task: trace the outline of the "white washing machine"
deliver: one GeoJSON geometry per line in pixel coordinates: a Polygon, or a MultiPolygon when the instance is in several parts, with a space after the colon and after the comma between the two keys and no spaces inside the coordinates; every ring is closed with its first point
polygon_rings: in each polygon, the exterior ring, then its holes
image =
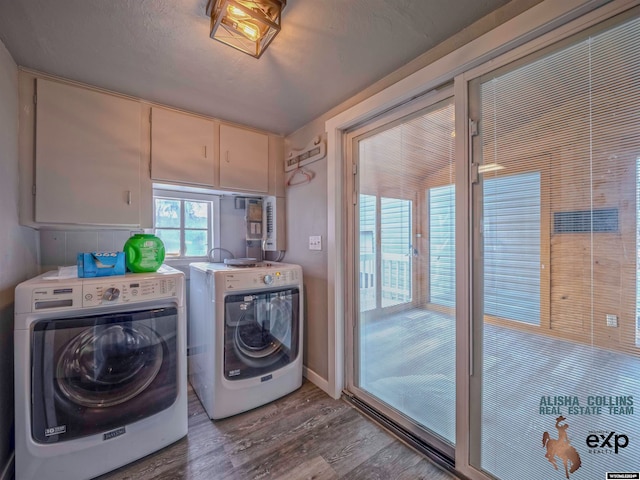
{"type": "Polygon", "coordinates": [[[186,320],[184,300],[184,273],[163,265],[157,273],[94,278],[46,279],[51,273],[42,275],[17,285],[15,293],[15,450],[16,480],[38,479],[57,480],[88,479],[113,470],[173,443],[187,434],[186,320]]]}
{"type": "Polygon", "coordinates": [[[212,263],[191,263],[190,269],[189,342],[189,380],[207,413],[211,419],[222,419],[263,405],[298,389],[302,384],[303,282],[301,266],[270,262],[263,262],[254,266],[244,267],[212,263]]]}

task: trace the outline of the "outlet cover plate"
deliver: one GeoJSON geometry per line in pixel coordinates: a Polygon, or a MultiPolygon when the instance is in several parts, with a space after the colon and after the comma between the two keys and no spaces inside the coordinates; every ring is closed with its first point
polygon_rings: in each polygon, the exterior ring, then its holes
{"type": "Polygon", "coordinates": [[[309,236],[309,250],[322,250],[322,237],[320,236],[309,236]]]}

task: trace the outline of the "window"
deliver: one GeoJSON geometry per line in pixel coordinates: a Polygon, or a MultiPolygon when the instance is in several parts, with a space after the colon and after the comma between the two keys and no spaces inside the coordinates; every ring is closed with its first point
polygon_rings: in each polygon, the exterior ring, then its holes
{"type": "Polygon", "coordinates": [[[541,250],[540,237],[541,211],[540,172],[528,172],[519,174],[499,176],[485,179],[483,197],[484,213],[483,217],[484,231],[484,291],[485,313],[510,320],[515,320],[535,325],[540,325],[540,261],[541,250]]]}
{"type": "Polygon", "coordinates": [[[429,264],[430,280],[429,284],[430,302],[434,304],[450,307],[455,307],[455,190],[453,184],[429,189],[428,195],[429,203],[429,264]]]}
{"type": "MultiPolygon", "coordinates": [[[[483,225],[485,284],[484,293],[485,313],[510,320],[515,320],[536,325],[540,325],[540,218],[541,200],[539,171],[501,176],[485,179],[483,197],[484,210],[483,225]]],[[[455,227],[454,220],[455,190],[453,185],[429,189],[430,273],[430,299],[432,303],[445,306],[455,306],[455,227]]]]}
{"type": "Polygon", "coordinates": [[[387,307],[412,301],[412,278],[411,280],[413,248],[411,244],[412,218],[412,202],[408,200],[382,197],[362,194],[360,200],[360,291],[361,312],[377,308],[377,296],[376,273],[380,270],[381,286],[380,291],[381,307],[387,307]],[[376,231],[380,234],[380,257],[378,258],[376,250],[376,231]],[[379,223],[377,217],[378,200],[380,210],[379,223]]]}
{"type": "Polygon", "coordinates": [[[213,195],[190,193],[178,191],[155,189],[154,194],[154,224],[155,234],[164,242],[166,257],[175,259],[186,258],[205,258],[213,245],[213,221],[218,216],[219,206],[218,197],[213,195]]]}
{"type": "Polygon", "coordinates": [[[376,273],[376,242],[377,242],[375,234],[377,226],[376,213],[376,196],[361,194],[359,203],[360,207],[360,275],[360,307],[361,311],[368,311],[376,308],[377,300],[376,273]]]}
{"type": "Polygon", "coordinates": [[[380,197],[380,218],[381,282],[382,308],[412,301],[412,267],[413,247],[411,243],[412,231],[412,202],[409,200],[380,197]]]}

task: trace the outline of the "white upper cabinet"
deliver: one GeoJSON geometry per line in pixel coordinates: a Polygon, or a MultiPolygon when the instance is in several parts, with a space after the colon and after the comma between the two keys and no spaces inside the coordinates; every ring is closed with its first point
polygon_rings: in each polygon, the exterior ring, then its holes
{"type": "Polygon", "coordinates": [[[27,71],[19,71],[19,125],[20,191],[19,214],[20,224],[34,228],[83,226],[94,227],[151,228],[153,224],[153,182],[239,193],[284,196],[283,137],[225,123],[215,118],[177,110],[101,89],[27,71]]]}
{"type": "Polygon", "coordinates": [[[141,108],[139,102],[132,100],[79,87],[37,78],[35,162],[35,221],[39,223],[97,225],[140,225],[141,108]]]}
{"type": "Polygon", "coordinates": [[[214,121],[196,116],[162,108],[151,107],[151,176],[153,180],[174,183],[182,183],[209,186],[215,186],[214,170],[214,121]]]}
{"type": "Polygon", "coordinates": [[[237,190],[267,193],[269,189],[269,140],[268,135],[225,124],[220,124],[220,187],[237,190]]]}

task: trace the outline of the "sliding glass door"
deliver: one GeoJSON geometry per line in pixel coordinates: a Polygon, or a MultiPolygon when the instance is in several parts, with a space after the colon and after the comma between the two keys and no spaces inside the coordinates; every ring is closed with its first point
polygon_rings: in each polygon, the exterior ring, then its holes
{"type": "Polygon", "coordinates": [[[453,102],[449,95],[441,95],[425,105],[412,107],[386,123],[368,126],[350,136],[354,176],[353,250],[357,252],[353,278],[359,292],[352,322],[353,338],[349,389],[363,402],[394,421],[411,434],[435,444],[452,456],[455,439],[455,249],[452,239],[455,207],[452,202],[454,122],[453,102]]]}
{"type": "Polygon", "coordinates": [[[607,4],[608,20],[597,10],[515,49],[457,75],[453,84],[384,113],[346,134],[345,197],[347,203],[348,290],[345,295],[346,389],[364,407],[455,462],[456,469],[471,479],[606,479],[608,473],[640,474],[640,30],[640,6],[624,11],[607,4]]]}
{"type": "Polygon", "coordinates": [[[640,472],[640,351],[637,343],[639,238],[638,164],[640,141],[640,19],[613,22],[497,70],[485,72],[470,83],[470,109],[480,128],[472,140],[472,288],[470,407],[470,465],[492,477],[506,480],[539,479],[605,479],[607,472],[640,472]]]}

